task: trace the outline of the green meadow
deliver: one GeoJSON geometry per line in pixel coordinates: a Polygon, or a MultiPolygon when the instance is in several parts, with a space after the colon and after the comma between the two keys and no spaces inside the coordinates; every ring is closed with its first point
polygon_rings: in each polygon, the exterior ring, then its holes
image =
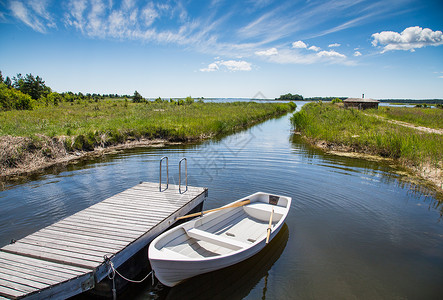
{"type": "Polygon", "coordinates": [[[224,103],[209,103],[195,102],[178,104],[165,101],[135,103],[126,100],[106,100],[102,101],[62,102],[57,106],[50,105],[37,107],[32,110],[13,110],[0,112],[0,137],[5,135],[37,138],[41,135],[63,139],[68,150],[79,149],[90,150],[99,145],[104,146],[116,144],[129,140],[144,138],[152,139],[159,138],[171,141],[191,141],[233,132],[259,122],[295,110],[295,103],[266,103],[246,102],[224,103]]]}
{"type": "Polygon", "coordinates": [[[443,109],[428,109],[414,108],[408,109],[388,107],[389,109],[382,108],[378,111],[374,110],[361,111],[353,109],[344,109],[337,105],[321,103],[310,103],[303,106],[301,111],[294,114],[291,121],[294,128],[313,141],[326,141],[334,145],[350,147],[352,151],[378,155],[399,160],[408,165],[420,165],[430,163],[438,168],[443,159],[443,135],[432,133],[426,133],[388,122],[387,120],[377,117],[377,115],[421,125],[426,125],[430,127],[440,128],[443,117],[443,109]]]}
{"type": "Polygon", "coordinates": [[[379,107],[379,109],[375,109],[367,110],[366,112],[390,119],[410,123],[415,125],[427,127],[437,129],[443,129],[443,109],[438,109],[411,107],[379,107]]]}

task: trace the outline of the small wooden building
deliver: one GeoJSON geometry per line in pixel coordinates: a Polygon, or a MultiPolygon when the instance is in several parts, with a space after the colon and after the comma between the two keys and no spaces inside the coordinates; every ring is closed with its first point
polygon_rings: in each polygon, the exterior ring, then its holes
{"type": "Polygon", "coordinates": [[[378,109],[378,107],[379,101],[374,99],[356,98],[348,98],[343,101],[345,109],[346,108],[356,108],[361,110],[365,109],[369,109],[373,108],[378,109]]]}

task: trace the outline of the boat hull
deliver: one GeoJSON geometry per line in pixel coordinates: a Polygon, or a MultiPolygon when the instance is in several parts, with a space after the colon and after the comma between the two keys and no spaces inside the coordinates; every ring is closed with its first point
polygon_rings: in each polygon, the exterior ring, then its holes
{"type": "MultiPolygon", "coordinates": [[[[151,267],[154,271],[154,274],[161,283],[169,287],[173,287],[190,278],[198,275],[225,268],[243,261],[253,256],[262,250],[266,245],[265,239],[259,243],[245,251],[234,253],[233,255],[210,259],[194,261],[186,260],[174,260],[154,259],[150,259],[151,267]]],[[[274,236],[277,235],[281,227],[281,226],[270,235],[270,242],[274,236]]]]}

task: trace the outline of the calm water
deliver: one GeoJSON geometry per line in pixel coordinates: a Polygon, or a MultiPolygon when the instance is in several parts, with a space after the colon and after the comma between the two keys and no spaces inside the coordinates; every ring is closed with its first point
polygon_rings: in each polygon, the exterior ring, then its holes
{"type": "Polygon", "coordinates": [[[293,196],[292,207],[284,228],[268,247],[258,255],[236,266],[196,278],[172,289],[158,285],[151,287],[149,283],[132,287],[123,298],[148,299],[295,299],[443,299],[443,223],[441,219],[441,207],[433,194],[420,187],[414,187],[402,182],[395,169],[386,164],[324,154],[308,146],[298,137],[290,133],[289,115],[279,119],[268,121],[245,131],[217,140],[195,145],[177,146],[160,149],[139,149],[108,156],[102,159],[80,163],[44,174],[20,183],[6,185],[0,195],[0,246],[7,244],[12,238],[18,239],[37,230],[135,185],[140,181],[158,181],[158,162],[160,157],[168,155],[170,164],[170,182],[178,182],[178,162],[181,157],[188,157],[189,185],[209,187],[209,196],[205,204],[205,209],[215,208],[257,191],[293,196]]]}

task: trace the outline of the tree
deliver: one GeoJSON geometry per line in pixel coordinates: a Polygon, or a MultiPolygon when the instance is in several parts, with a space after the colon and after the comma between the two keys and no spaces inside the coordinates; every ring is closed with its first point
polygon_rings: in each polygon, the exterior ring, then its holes
{"type": "Polygon", "coordinates": [[[37,100],[42,97],[46,97],[51,91],[51,89],[45,85],[45,80],[44,82],[40,76],[35,77],[31,74],[27,74],[24,78],[20,73],[16,75],[18,76],[13,78],[14,82],[12,86],[23,93],[30,95],[32,99],[37,100]]]}
{"type": "Polygon", "coordinates": [[[134,93],[133,99],[132,101],[136,103],[140,103],[144,101],[144,99],[141,95],[141,94],[136,91],[134,93]]]}
{"type": "Polygon", "coordinates": [[[12,86],[12,81],[10,77],[8,75],[5,80],[4,81],[4,82],[8,88],[11,88],[12,86]]]}

